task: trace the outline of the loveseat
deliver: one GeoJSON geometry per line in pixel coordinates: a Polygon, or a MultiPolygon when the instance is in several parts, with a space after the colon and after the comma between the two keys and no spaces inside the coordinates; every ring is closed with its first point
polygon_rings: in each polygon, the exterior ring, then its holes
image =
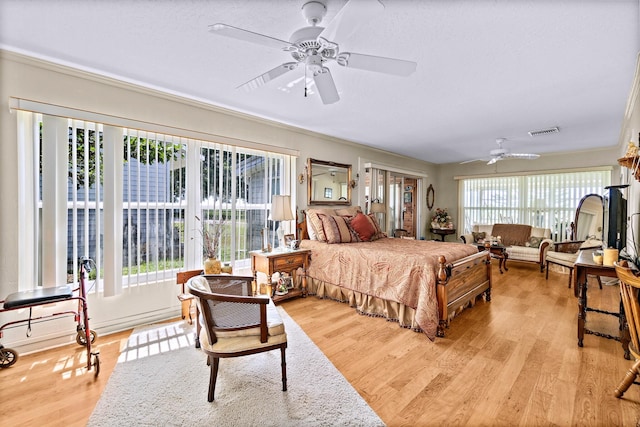
{"type": "Polygon", "coordinates": [[[544,271],[546,253],[553,241],[551,239],[551,230],[547,228],[542,228],[521,224],[491,224],[485,225],[479,224],[473,226],[471,233],[461,235],[459,240],[466,244],[483,243],[487,238],[500,236],[500,240],[507,248],[508,260],[515,261],[529,262],[538,264],[541,273],[544,271]]]}

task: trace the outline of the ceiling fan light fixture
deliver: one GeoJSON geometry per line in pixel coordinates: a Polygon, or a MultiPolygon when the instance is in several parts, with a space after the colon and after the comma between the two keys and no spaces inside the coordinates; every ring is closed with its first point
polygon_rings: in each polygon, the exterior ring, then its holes
{"type": "Polygon", "coordinates": [[[539,130],[531,131],[527,133],[532,137],[550,134],[559,132],[559,128],[557,126],[551,128],[539,130]]]}

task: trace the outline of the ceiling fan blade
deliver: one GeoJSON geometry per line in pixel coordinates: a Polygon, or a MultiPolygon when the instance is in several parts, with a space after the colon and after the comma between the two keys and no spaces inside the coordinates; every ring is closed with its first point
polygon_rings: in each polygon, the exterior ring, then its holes
{"type": "Polygon", "coordinates": [[[242,88],[248,91],[254,90],[255,89],[266,84],[270,81],[288,72],[297,68],[299,63],[295,62],[289,62],[280,65],[241,85],[236,88],[237,89],[242,88]]]}
{"type": "Polygon", "coordinates": [[[471,159],[473,160],[468,160],[458,163],[461,164],[465,164],[474,162],[479,161],[486,161],[489,159],[471,159]]]}
{"type": "Polygon", "coordinates": [[[323,39],[328,41],[332,41],[336,40],[340,42],[344,41],[356,32],[364,23],[368,22],[378,13],[384,10],[384,5],[377,0],[349,0],[323,30],[318,36],[318,40],[323,39]]]}
{"type": "Polygon", "coordinates": [[[516,159],[531,160],[537,159],[541,156],[539,154],[523,153],[508,153],[504,155],[506,156],[505,157],[516,159]]]}
{"type": "Polygon", "coordinates": [[[295,49],[295,46],[289,42],[261,34],[235,27],[221,23],[217,23],[208,26],[211,33],[228,37],[235,39],[249,42],[276,49],[287,50],[295,49]]]}
{"type": "Polygon", "coordinates": [[[487,165],[491,165],[496,163],[497,161],[502,160],[502,157],[495,157],[493,158],[487,162],[487,165]]]}
{"type": "Polygon", "coordinates": [[[314,81],[317,88],[319,94],[324,104],[331,104],[337,102],[340,98],[337,91],[334,81],[328,68],[324,67],[319,71],[314,74],[314,81]]]}
{"type": "Polygon", "coordinates": [[[374,56],[370,55],[346,52],[342,52],[337,56],[336,60],[338,64],[347,67],[402,76],[407,76],[413,73],[416,69],[418,63],[410,61],[385,57],[374,56]]]}

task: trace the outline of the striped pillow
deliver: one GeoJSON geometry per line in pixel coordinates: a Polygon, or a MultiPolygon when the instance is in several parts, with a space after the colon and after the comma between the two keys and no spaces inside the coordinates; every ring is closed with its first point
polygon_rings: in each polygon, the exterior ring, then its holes
{"type": "Polygon", "coordinates": [[[309,209],[306,214],[307,220],[307,224],[311,226],[307,228],[311,240],[317,240],[323,242],[327,240],[324,230],[323,224],[318,214],[329,215],[335,215],[335,209],[309,209]]]}
{"type": "Polygon", "coordinates": [[[370,237],[370,241],[378,240],[379,239],[388,236],[381,229],[381,228],[374,213],[371,213],[367,215],[368,219],[370,220],[376,231],[374,235],[370,237]]]}
{"type": "Polygon", "coordinates": [[[345,217],[334,215],[330,215],[318,214],[322,222],[327,243],[350,243],[359,241],[357,237],[351,228],[348,223],[348,219],[345,217]]]}

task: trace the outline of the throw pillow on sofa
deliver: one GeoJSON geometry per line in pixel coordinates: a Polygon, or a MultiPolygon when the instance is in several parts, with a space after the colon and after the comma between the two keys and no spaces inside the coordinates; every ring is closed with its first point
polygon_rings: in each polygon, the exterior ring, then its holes
{"type": "Polygon", "coordinates": [[[529,240],[526,245],[526,246],[535,248],[539,248],[541,243],[544,238],[535,236],[531,236],[529,240]]]}
{"type": "Polygon", "coordinates": [[[483,243],[485,238],[486,238],[486,233],[484,232],[472,232],[473,238],[475,243],[483,243]]]}

